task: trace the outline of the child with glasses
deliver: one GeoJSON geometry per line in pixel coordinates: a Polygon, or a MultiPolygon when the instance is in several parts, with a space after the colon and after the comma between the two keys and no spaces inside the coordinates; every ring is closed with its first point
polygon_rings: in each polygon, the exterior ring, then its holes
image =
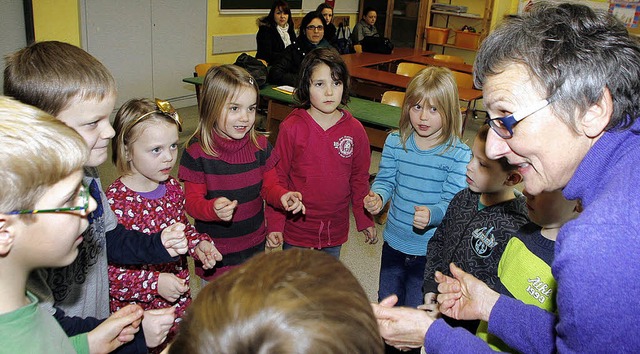
{"type": "MultiPolygon", "coordinates": [[[[145,234],[155,233],[177,222],[186,224],[185,234],[189,242],[189,254],[201,263],[204,269],[211,269],[222,257],[207,234],[198,233],[188,220],[184,211],[185,198],[180,183],[170,173],[177,159],[179,132],[182,126],[181,119],[169,102],[160,100],[132,99],[123,104],[117,113],[114,121],[115,135],[112,142],[112,159],[121,175],[105,190],[108,201],[120,224],[129,229],[138,230],[145,234]]],[[[109,264],[110,306],[112,313],[131,303],[137,303],[146,310],[176,307],[174,324],[164,343],[154,348],[150,352],[160,352],[176,333],[178,324],[191,300],[189,285],[189,271],[186,256],[182,255],[177,261],[163,264],[130,266],[113,263],[109,264]]]]}
{"type": "Polygon", "coordinates": [[[79,247],[83,240],[82,234],[89,225],[87,215],[96,209],[96,202],[83,184],[83,167],[89,156],[89,152],[82,138],[72,129],[53,117],[41,111],[5,97],[0,97],[0,183],[3,187],[0,191],[0,290],[0,351],[10,353],[109,353],[132,339],[139,326],[142,310],[137,306],[131,305],[120,310],[90,332],[68,337],[54,318],[38,305],[39,299],[26,288],[28,275],[35,269],[43,267],[63,267],[73,262],[80,252],[79,247]]]}
{"type": "Polygon", "coordinates": [[[346,110],[338,107],[347,103],[349,98],[349,75],[345,63],[334,48],[319,48],[308,53],[303,62],[301,76],[295,95],[302,106],[289,114],[280,126],[275,150],[281,158],[276,168],[279,178],[288,189],[301,191],[307,211],[305,216],[289,215],[269,209],[269,236],[267,245],[274,248],[282,244],[284,249],[298,247],[319,249],[339,258],[341,247],[349,237],[349,213],[351,207],[358,230],[363,232],[367,243],[373,244],[377,242],[376,230],[371,216],[364,209],[362,201],[368,190],[370,158],[369,140],[362,124],[346,110]]]}
{"type": "MultiPolygon", "coordinates": [[[[109,315],[108,261],[120,264],[143,264],[171,262],[176,260],[176,256],[187,252],[187,241],[184,235],[184,224],[176,223],[149,237],[139,237],[139,231],[128,230],[118,223],[108,204],[101,185],[97,167],[106,161],[109,143],[114,134],[109,118],[116,100],[116,88],[114,79],[105,66],[92,56],[80,48],[66,43],[54,41],[45,41],[35,43],[6,57],[6,64],[4,72],[4,93],[22,102],[37,107],[54,116],[72,128],[82,136],[90,152],[84,171],[84,180],[97,204],[96,210],[89,214],[89,227],[84,233],[78,257],[67,267],[40,269],[31,274],[28,286],[41,300],[41,305],[54,315],[68,335],[85,332],[94,328],[109,315]]],[[[120,349],[135,352],[147,353],[147,347],[154,347],[161,343],[173,321],[173,307],[163,312],[145,313],[142,323],[142,329],[133,342],[120,349]]]]}
{"type": "Polygon", "coordinates": [[[268,77],[268,82],[277,85],[287,85],[295,87],[298,83],[299,73],[303,67],[301,64],[306,55],[315,48],[331,47],[330,43],[324,38],[325,28],[325,23],[322,14],[316,11],[312,11],[305,15],[301,21],[299,34],[295,42],[286,48],[282,54],[275,58],[271,65],[268,77]]]}
{"type": "Polygon", "coordinates": [[[393,294],[398,295],[398,305],[416,307],[423,303],[422,287],[427,251],[427,244],[442,221],[446,210],[455,194],[464,188],[465,166],[470,158],[470,148],[461,141],[461,119],[456,81],[449,69],[437,67],[429,67],[419,72],[409,83],[403,104],[398,131],[392,133],[386,138],[378,173],[364,202],[366,208],[373,214],[379,214],[386,203],[391,202],[383,235],[385,240],[382,251],[378,297],[381,300],[393,294]]]}
{"type": "MultiPolygon", "coordinates": [[[[522,180],[522,176],[517,170],[517,166],[510,165],[506,159],[492,160],[488,159],[485,150],[489,126],[484,124],[478,131],[472,149],[472,158],[466,169],[466,181],[469,187],[457,193],[451,202],[441,223],[428,243],[426,267],[424,273],[424,283],[425,303],[434,303],[438,285],[434,277],[436,270],[450,276],[449,264],[453,262],[461,268],[486,283],[490,288],[495,289],[498,283],[498,264],[508,242],[522,226],[529,222],[525,196],[515,188],[522,180]]],[[[459,321],[448,318],[445,319],[454,326],[462,326],[475,334],[479,321],[459,321]]]]}
{"type": "Polygon", "coordinates": [[[255,255],[264,252],[267,233],[264,209],[265,202],[292,213],[305,212],[300,193],[289,191],[280,186],[274,167],[279,158],[265,137],[255,130],[256,109],[259,96],[259,88],[254,78],[244,69],[234,65],[222,65],[210,69],[204,77],[198,127],[189,140],[188,145],[181,158],[178,176],[184,183],[186,195],[186,210],[195,220],[195,226],[197,230],[210,236],[223,256],[222,261],[215,263],[215,268],[196,266],[196,273],[205,281],[210,281],[244,262],[255,255]]]}

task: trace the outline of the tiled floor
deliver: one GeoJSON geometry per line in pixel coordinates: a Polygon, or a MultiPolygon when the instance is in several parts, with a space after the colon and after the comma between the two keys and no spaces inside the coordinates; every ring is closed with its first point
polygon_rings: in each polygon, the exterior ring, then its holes
{"type": "MultiPolygon", "coordinates": [[[[355,229],[355,223],[352,216],[349,240],[342,248],[341,259],[358,278],[371,301],[376,301],[379,276],[380,258],[382,242],[375,245],[369,245],[364,243],[364,236],[355,229]]],[[[197,108],[196,106],[177,109],[184,122],[183,131],[180,135],[180,142],[181,146],[196,129],[198,117],[197,108]]],[[[102,181],[106,188],[117,176],[117,172],[109,157],[108,161],[99,168],[102,181]]],[[[462,139],[470,146],[478,128],[482,123],[483,119],[470,119],[467,124],[467,128],[462,139]]],[[[378,167],[381,155],[379,151],[373,151],[370,172],[373,173],[377,172],[378,167]]],[[[192,284],[194,296],[199,291],[199,283],[196,276],[192,276],[192,284]]],[[[378,234],[381,235],[384,227],[381,225],[377,225],[378,234]]],[[[176,176],[178,163],[176,165],[172,171],[172,175],[176,176]]],[[[259,127],[261,122],[257,122],[259,127]]]]}

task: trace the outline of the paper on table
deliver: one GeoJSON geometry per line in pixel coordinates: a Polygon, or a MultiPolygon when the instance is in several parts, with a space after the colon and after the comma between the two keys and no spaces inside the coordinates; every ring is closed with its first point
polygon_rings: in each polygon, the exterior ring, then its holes
{"type": "Polygon", "coordinates": [[[273,88],[273,89],[286,94],[293,94],[293,93],[295,89],[294,87],[286,85],[281,85],[283,86],[278,86],[273,88]]]}

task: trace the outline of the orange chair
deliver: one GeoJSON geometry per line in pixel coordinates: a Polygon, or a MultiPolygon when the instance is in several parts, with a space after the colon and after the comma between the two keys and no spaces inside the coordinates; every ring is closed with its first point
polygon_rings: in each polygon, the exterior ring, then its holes
{"type": "Polygon", "coordinates": [[[360,44],[356,44],[352,47],[354,47],[355,53],[362,53],[362,45],[360,44]]]}
{"type": "MultiPolygon", "coordinates": [[[[194,77],[204,77],[209,69],[214,66],[218,66],[222,64],[216,63],[200,63],[195,66],[194,77]]],[[[198,105],[199,107],[200,101],[200,97],[201,85],[195,85],[196,89],[196,96],[198,105]]]]}
{"type": "Polygon", "coordinates": [[[403,102],[405,97],[405,92],[399,91],[388,91],[384,92],[381,99],[381,103],[397,107],[402,107],[403,102]]]}
{"type": "Polygon", "coordinates": [[[397,74],[409,77],[414,77],[418,72],[427,67],[427,66],[420,64],[413,63],[407,62],[401,62],[398,66],[396,70],[396,74],[397,74]]]}
{"type": "Polygon", "coordinates": [[[441,54],[437,54],[433,56],[434,59],[452,63],[457,63],[464,64],[464,60],[462,57],[450,55],[441,54]]]}
{"type": "MultiPolygon", "coordinates": [[[[456,71],[452,71],[454,77],[459,88],[473,89],[474,85],[473,76],[470,74],[456,71]]],[[[463,134],[465,128],[466,122],[470,112],[472,112],[475,116],[475,100],[468,102],[467,107],[461,107],[461,111],[463,115],[462,132],[463,134]],[[473,101],[473,110],[471,107],[473,101]]]]}

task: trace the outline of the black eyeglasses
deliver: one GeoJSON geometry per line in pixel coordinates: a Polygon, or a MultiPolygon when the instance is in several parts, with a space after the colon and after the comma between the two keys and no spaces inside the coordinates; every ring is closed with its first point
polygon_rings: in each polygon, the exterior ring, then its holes
{"type": "Polygon", "coordinates": [[[316,26],[310,25],[306,27],[306,30],[311,31],[324,31],[324,27],[325,26],[321,25],[316,26]]]}
{"type": "Polygon", "coordinates": [[[67,212],[74,211],[80,211],[82,216],[86,215],[87,211],[89,208],[89,199],[90,197],[89,188],[83,185],[79,189],[76,198],[76,200],[80,202],[78,206],[60,208],[46,209],[19,210],[11,211],[5,214],[12,215],[32,214],[49,213],[67,212]]]}
{"type": "Polygon", "coordinates": [[[510,139],[513,135],[513,128],[517,123],[541,110],[551,104],[553,100],[545,99],[536,103],[536,104],[525,110],[521,110],[505,117],[487,118],[486,122],[492,129],[495,132],[503,139],[510,139]]]}

